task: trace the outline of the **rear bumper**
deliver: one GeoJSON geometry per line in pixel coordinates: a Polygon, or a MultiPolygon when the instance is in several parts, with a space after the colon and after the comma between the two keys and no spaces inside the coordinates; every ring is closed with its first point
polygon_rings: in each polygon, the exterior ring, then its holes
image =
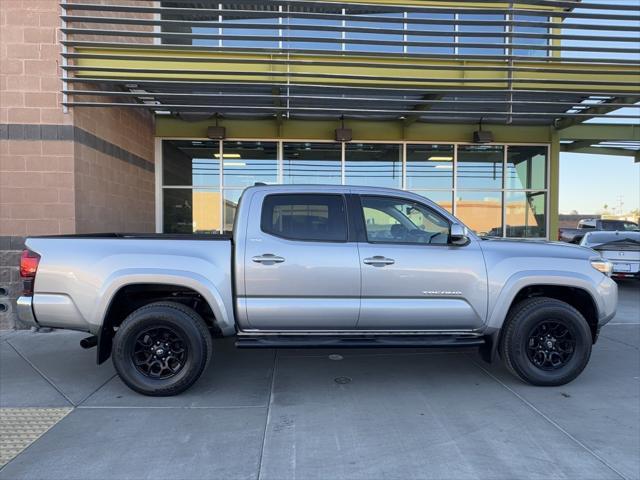
{"type": "Polygon", "coordinates": [[[33,297],[29,296],[22,296],[18,298],[16,303],[17,307],[17,314],[20,321],[30,326],[38,326],[33,310],[33,297]]]}

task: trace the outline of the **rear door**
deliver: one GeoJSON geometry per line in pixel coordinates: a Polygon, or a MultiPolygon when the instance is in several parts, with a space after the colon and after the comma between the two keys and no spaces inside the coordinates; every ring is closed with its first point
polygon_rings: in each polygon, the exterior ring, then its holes
{"type": "Polygon", "coordinates": [[[346,198],[340,193],[275,193],[263,192],[255,196],[252,205],[261,208],[260,221],[248,224],[245,253],[245,297],[239,299],[239,308],[246,308],[246,318],[251,329],[268,330],[334,330],[355,329],[360,305],[360,266],[356,242],[349,237],[346,198]]]}
{"type": "Polygon", "coordinates": [[[487,305],[487,285],[483,255],[477,241],[473,237],[467,245],[457,246],[448,243],[450,222],[445,218],[426,205],[410,200],[392,197],[364,195],[360,197],[366,240],[359,244],[362,274],[362,303],[357,329],[370,330],[470,330],[483,326],[487,305]]]}

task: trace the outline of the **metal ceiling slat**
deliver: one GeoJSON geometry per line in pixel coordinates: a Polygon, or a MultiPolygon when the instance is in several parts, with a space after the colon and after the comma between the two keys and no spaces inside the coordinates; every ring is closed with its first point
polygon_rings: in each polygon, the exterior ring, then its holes
{"type": "MultiPolygon", "coordinates": [[[[313,2],[317,5],[327,7],[328,5],[334,8],[339,6],[356,10],[360,8],[367,8],[378,11],[382,10],[387,11],[425,13],[448,13],[452,12],[474,14],[494,14],[498,11],[511,12],[528,16],[551,16],[559,18],[570,18],[633,21],[640,20],[640,15],[636,16],[621,14],[582,13],[574,11],[555,11],[551,12],[544,10],[514,8],[512,9],[450,7],[381,5],[379,4],[370,5],[339,2],[329,2],[323,3],[313,2]]],[[[61,8],[66,11],[73,10],[145,13],[159,14],[164,13],[192,13],[197,12],[201,14],[209,13],[214,14],[229,12],[229,10],[195,8],[147,7],[101,4],[62,3],[61,8]]],[[[279,0],[280,3],[292,5],[301,2],[295,2],[279,0]]]]}
{"type": "MultiPolygon", "coordinates": [[[[409,69],[422,70],[444,70],[526,72],[555,73],[562,73],[570,75],[584,75],[584,69],[559,68],[543,68],[524,66],[514,64],[477,66],[473,65],[429,65],[410,63],[383,63],[352,61],[348,63],[337,61],[329,61],[286,59],[214,58],[206,57],[201,58],[195,57],[174,57],[142,55],[125,55],[82,53],[63,53],[63,57],[74,59],[136,60],[162,62],[206,63],[255,64],[280,65],[291,66],[295,65],[353,67],[358,67],[405,70],[409,69]]],[[[611,70],[599,69],[596,75],[625,75],[640,74],[640,65],[636,73],[624,70],[611,70]]]]}
{"type": "MultiPolygon", "coordinates": [[[[215,111],[217,105],[160,104],[134,103],[108,102],[79,102],[71,101],[66,103],[67,106],[104,107],[138,107],[154,109],[183,109],[210,110],[215,111]]],[[[336,113],[335,108],[319,107],[279,107],[271,105],[267,106],[226,105],[219,110],[229,109],[236,110],[254,110],[285,111],[289,110],[296,111],[326,111],[336,113]]],[[[387,113],[397,115],[402,115],[415,114],[416,110],[407,110],[363,109],[341,109],[345,112],[380,113],[387,113]]],[[[640,115],[619,115],[583,113],[564,113],[563,116],[572,117],[602,117],[626,119],[635,119],[640,118],[640,115]]],[[[510,112],[496,112],[504,115],[527,116],[557,116],[559,112],[510,112]]],[[[430,110],[429,114],[438,114],[463,113],[475,115],[482,115],[488,112],[483,110],[477,111],[465,111],[461,110],[449,111],[430,110]]]]}
{"type": "MultiPolygon", "coordinates": [[[[638,39],[633,37],[586,35],[574,35],[520,32],[512,30],[502,32],[472,31],[427,31],[421,30],[376,28],[352,26],[335,26],[307,24],[303,25],[279,25],[255,23],[248,22],[234,28],[254,30],[273,30],[277,29],[287,32],[291,30],[298,31],[322,31],[329,32],[380,35],[384,34],[423,37],[436,37],[440,36],[461,38],[468,37],[508,38],[529,39],[594,41],[617,42],[638,44],[638,39]]],[[[141,35],[160,38],[172,36],[179,36],[187,38],[235,39],[235,35],[216,35],[170,32],[148,32],[106,30],[99,35],[127,36],[136,36],[141,35]],[[136,32],[136,35],[130,33],[136,32]]],[[[153,20],[142,22],[129,18],[127,22],[117,22],[124,19],[113,19],[105,17],[95,17],[95,20],[81,19],[85,23],[123,24],[128,23],[136,25],[168,25],[167,21],[153,20]]],[[[185,22],[171,21],[174,25],[178,23],[199,28],[214,28],[219,29],[229,25],[225,20],[218,22],[185,22]]],[[[260,36],[261,40],[305,41],[300,38],[322,44],[324,38],[291,37],[287,35],[277,36],[260,36]]],[[[97,34],[96,29],[67,27],[61,30],[66,33],[91,34],[97,34]]],[[[452,42],[461,47],[466,47],[464,42],[452,42]]],[[[75,17],[71,20],[66,19],[67,22],[73,21],[77,22],[79,17],[75,17]]],[[[541,49],[547,50],[549,45],[541,45],[541,49]]],[[[402,45],[410,45],[408,41],[402,40],[402,45]]],[[[338,43],[345,43],[344,39],[336,39],[338,43]]]]}
{"type": "MultiPolygon", "coordinates": [[[[102,30],[75,28],[71,27],[59,29],[64,33],[68,35],[78,34],[123,37],[168,38],[202,39],[265,42],[274,42],[283,41],[299,43],[318,43],[363,45],[396,46],[433,47],[482,48],[501,50],[506,48],[504,44],[457,41],[447,42],[429,42],[410,40],[393,40],[338,38],[321,38],[297,37],[273,35],[235,35],[173,32],[158,32],[114,30],[102,30]]],[[[591,52],[640,54],[640,48],[601,47],[523,44],[510,43],[508,48],[518,50],[567,51],[578,52],[591,52]]],[[[503,33],[497,32],[487,36],[494,38],[502,38],[507,36],[503,33]]],[[[399,31],[396,35],[400,36],[403,32],[399,31]]],[[[164,44],[166,48],[172,44],[164,44]]]]}

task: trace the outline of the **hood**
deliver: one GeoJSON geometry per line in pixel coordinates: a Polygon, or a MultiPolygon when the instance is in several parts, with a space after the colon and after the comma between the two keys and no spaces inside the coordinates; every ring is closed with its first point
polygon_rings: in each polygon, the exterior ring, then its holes
{"type": "Polygon", "coordinates": [[[509,253],[515,256],[539,256],[563,258],[581,259],[588,260],[592,258],[601,256],[599,253],[589,248],[574,244],[564,242],[537,240],[490,238],[485,238],[480,241],[480,245],[483,250],[490,251],[496,250],[509,253]]]}

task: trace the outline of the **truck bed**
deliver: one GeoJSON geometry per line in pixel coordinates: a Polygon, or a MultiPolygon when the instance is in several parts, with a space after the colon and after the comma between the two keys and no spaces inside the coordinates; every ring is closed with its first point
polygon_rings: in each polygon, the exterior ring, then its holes
{"type": "Polygon", "coordinates": [[[232,232],[216,233],[176,234],[152,233],[126,233],[110,232],[108,233],[74,234],[58,235],[54,235],[31,237],[32,238],[59,239],[134,239],[157,240],[232,240],[232,232]]]}

